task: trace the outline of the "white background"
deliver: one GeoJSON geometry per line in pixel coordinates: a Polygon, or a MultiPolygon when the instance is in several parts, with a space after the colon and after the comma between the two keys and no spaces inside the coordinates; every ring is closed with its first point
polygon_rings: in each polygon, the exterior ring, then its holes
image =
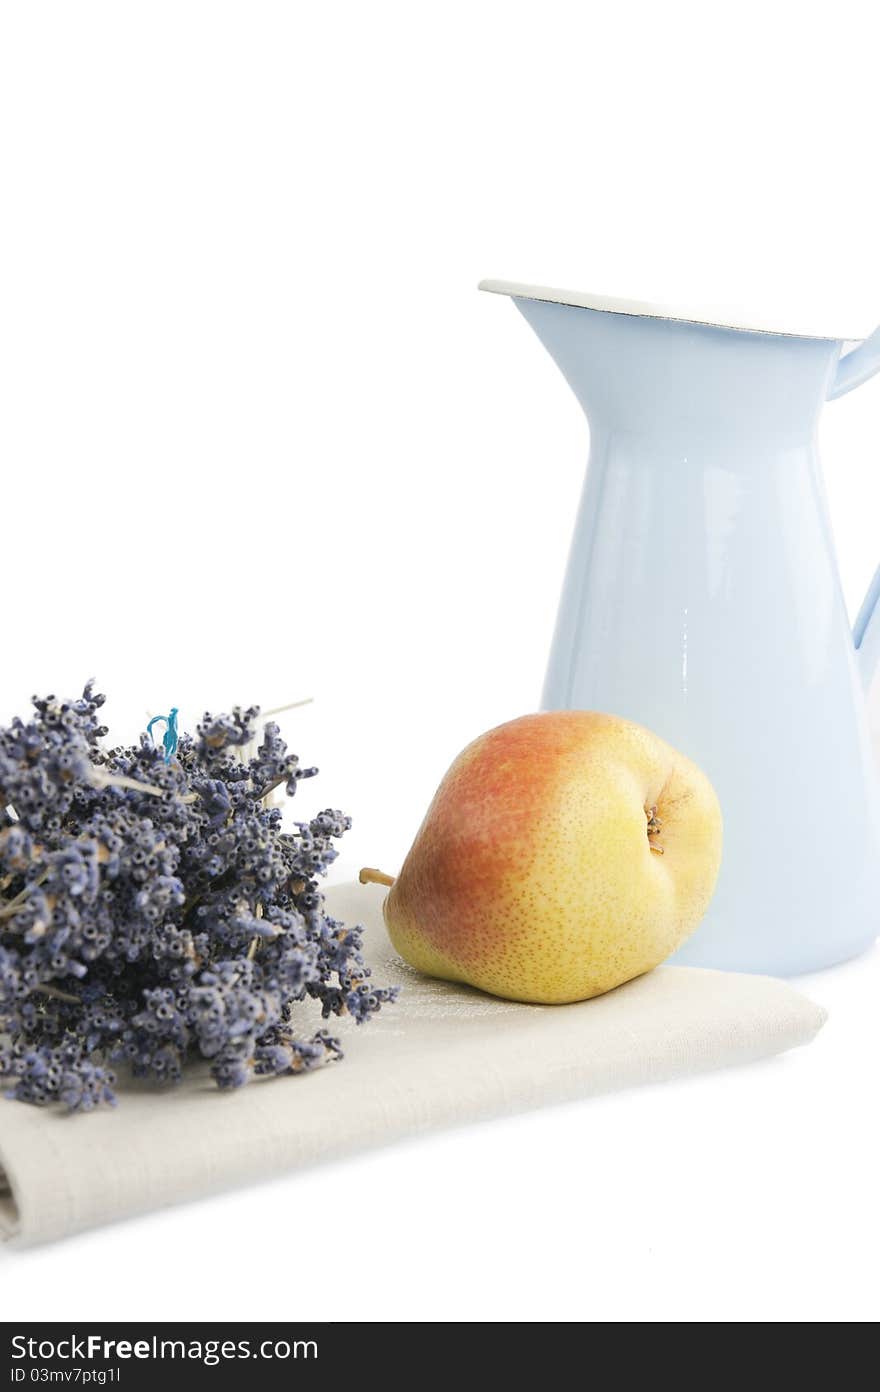
{"type": "MultiPolygon", "coordinates": [[[[356,817],[340,875],[366,861],[395,870],[445,765],[481,729],[535,707],[584,463],[587,429],[559,374],[507,301],[475,293],[481,276],[505,276],[629,296],[814,315],[845,338],[880,321],[876,48],[868,4],[528,4],[158,3],[147,4],[5,5],[0,12],[0,564],[3,576],[0,719],[24,709],[31,691],[72,693],[92,673],[110,696],[107,719],[120,739],[175,702],[189,726],[207,706],[317,698],[288,722],[292,743],[323,771],[300,805],[342,805],[356,817]]],[[[877,1317],[877,996],[880,961],[877,953],[804,984],[833,1014],[812,1048],[759,1067],[447,1134],[27,1253],[0,1256],[3,1317],[697,1320],[865,1320],[877,1317]]],[[[880,550],[880,378],[826,411],[821,438],[845,595],[854,613],[880,550]]]]}

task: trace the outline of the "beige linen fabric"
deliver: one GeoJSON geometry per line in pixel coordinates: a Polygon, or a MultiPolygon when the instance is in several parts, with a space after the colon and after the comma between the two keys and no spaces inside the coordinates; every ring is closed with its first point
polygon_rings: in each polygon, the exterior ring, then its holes
{"type": "Polygon", "coordinates": [[[769,978],[684,968],[661,968],[593,1001],[567,1006],[530,1006],[502,1002],[468,989],[422,979],[396,957],[383,928],[380,907],[384,891],[347,884],[327,894],[335,916],[368,924],[367,955],[379,984],[401,984],[401,1000],[363,1028],[342,1024],[347,1057],[310,1075],[254,1083],[235,1092],[218,1093],[204,1070],[194,1069],[182,1087],[166,1091],[127,1085],[117,1108],[71,1117],[0,1099],[0,1228],[22,1245],[54,1239],[92,1226],[268,1177],[299,1166],[430,1129],[754,1060],[810,1041],[824,1022],[825,1012],[786,984],[769,978]]]}

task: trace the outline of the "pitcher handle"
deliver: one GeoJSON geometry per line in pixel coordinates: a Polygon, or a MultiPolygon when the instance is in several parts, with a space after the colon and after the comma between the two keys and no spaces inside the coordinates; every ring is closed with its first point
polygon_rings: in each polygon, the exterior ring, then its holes
{"type": "MultiPolygon", "coordinates": [[[[880,566],[878,566],[861,607],[854,626],[853,637],[860,670],[865,689],[869,690],[880,663],[880,566]]],[[[836,372],[826,398],[832,400],[859,386],[880,370],[880,326],[873,333],[850,352],[840,357],[836,372]]]]}
{"type": "Polygon", "coordinates": [[[833,400],[859,386],[880,370],[880,326],[875,331],[850,352],[840,357],[836,372],[827,395],[827,400],[833,400]]]}

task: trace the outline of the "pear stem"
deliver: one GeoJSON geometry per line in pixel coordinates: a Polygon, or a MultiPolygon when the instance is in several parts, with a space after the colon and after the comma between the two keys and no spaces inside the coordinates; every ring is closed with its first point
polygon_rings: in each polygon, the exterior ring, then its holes
{"type": "Polygon", "coordinates": [[[374,883],[390,887],[395,883],[395,878],[375,868],[365,867],[360,870],[359,877],[360,884],[374,883]]]}

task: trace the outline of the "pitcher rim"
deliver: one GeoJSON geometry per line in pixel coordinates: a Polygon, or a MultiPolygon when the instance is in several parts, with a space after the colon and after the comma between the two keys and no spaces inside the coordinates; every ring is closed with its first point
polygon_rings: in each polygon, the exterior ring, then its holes
{"type": "Polygon", "coordinates": [[[817,326],[780,328],[759,315],[722,312],[710,309],[633,300],[586,291],[576,291],[493,278],[480,280],[478,290],[511,297],[541,301],[577,308],[643,318],[650,318],[687,323],[745,333],[754,333],[789,338],[807,339],[854,344],[862,343],[868,334],[834,334],[814,332],[817,326]]]}

